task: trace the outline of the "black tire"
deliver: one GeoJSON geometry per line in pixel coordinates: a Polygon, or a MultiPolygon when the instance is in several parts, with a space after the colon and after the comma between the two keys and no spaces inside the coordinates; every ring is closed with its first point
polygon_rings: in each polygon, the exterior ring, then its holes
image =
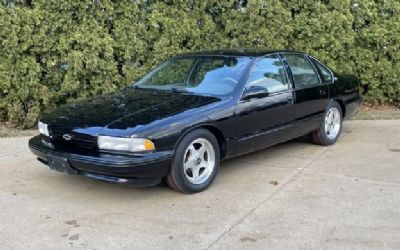
{"type": "MultiPolygon", "coordinates": [[[[168,186],[173,189],[180,192],[187,193],[195,193],[203,191],[209,187],[214,180],[219,168],[220,164],[220,148],[217,140],[213,134],[209,131],[205,129],[197,129],[190,132],[186,135],[183,138],[176,147],[172,164],[171,168],[169,173],[165,179],[168,186]],[[184,166],[184,161],[186,161],[187,156],[189,148],[190,145],[194,145],[193,143],[198,140],[205,140],[209,142],[208,146],[211,146],[214,151],[215,161],[214,159],[214,164],[209,165],[213,165],[212,170],[208,171],[207,178],[201,183],[193,183],[189,180],[190,178],[190,171],[185,173],[184,166]]],[[[206,152],[207,158],[210,156],[208,156],[206,152]]],[[[203,154],[203,158],[205,157],[203,154]]],[[[201,172],[199,169],[199,173],[201,172]]]]}
{"type": "Polygon", "coordinates": [[[327,146],[332,145],[337,141],[340,136],[342,128],[343,112],[339,103],[335,101],[331,101],[328,105],[326,109],[323,122],[317,130],[310,133],[309,136],[312,142],[319,145],[327,146]],[[325,128],[326,122],[327,124],[327,119],[326,119],[329,114],[330,110],[332,113],[332,110],[338,110],[339,120],[340,118],[338,132],[333,136],[328,133],[325,128]]]}

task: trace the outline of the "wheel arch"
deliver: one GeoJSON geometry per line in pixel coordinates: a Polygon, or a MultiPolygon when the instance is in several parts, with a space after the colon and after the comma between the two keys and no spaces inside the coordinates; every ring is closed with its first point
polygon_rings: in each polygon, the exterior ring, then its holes
{"type": "Polygon", "coordinates": [[[341,98],[335,98],[331,101],[334,101],[338,103],[340,105],[342,113],[342,114],[343,119],[346,115],[346,110],[344,102],[341,98]]]}
{"type": "Polygon", "coordinates": [[[176,143],[175,142],[174,150],[175,152],[176,147],[187,134],[197,129],[205,129],[212,133],[214,135],[218,142],[220,150],[220,154],[221,160],[225,158],[227,151],[227,145],[225,136],[219,128],[213,124],[209,123],[204,123],[206,124],[199,124],[197,125],[184,130],[183,131],[180,136],[176,143]]]}

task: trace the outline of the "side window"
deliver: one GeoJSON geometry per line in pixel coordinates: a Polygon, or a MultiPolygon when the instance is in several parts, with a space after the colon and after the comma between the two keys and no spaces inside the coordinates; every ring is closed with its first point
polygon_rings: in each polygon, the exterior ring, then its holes
{"type": "Polygon", "coordinates": [[[296,87],[302,87],[319,84],[318,74],[312,65],[303,55],[295,54],[285,54],[285,56],[289,64],[294,80],[296,87]]]}
{"type": "Polygon", "coordinates": [[[289,89],[289,86],[284,69],[284,67],[279,57],[275,56],[269,56],[261,59],[258,63],[251,76],[247,85],[247,88],[254,86],[259,86],[263,87],[267,89],[269,93],[273,93],[289,89]]]}
{"type": "Polygon", "coordinates": [[[322,75],[324,82],[332,82],[333,78],[333,76],[330,70],[325,66],[316,60],[312,58],[311,59],[312,61],[320,71],[322,75]]]}

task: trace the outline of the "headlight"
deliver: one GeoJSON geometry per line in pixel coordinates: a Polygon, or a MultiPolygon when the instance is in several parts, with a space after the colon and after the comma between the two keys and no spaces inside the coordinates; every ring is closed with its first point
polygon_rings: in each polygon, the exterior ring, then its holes
{"type": "Polygon", "coordinates": [[[112,150],[127,151],[134,152],[153,151],[155,148],[153,142],[147,139],[139,138],[124,138],[120,137],[102,136],[98,136],[98,145],[99,149],[112,150]]]}
{"type": "Polygon", "coordinates": [[[38,124],[38,128],[40,133],[44,135],[49,136],[48,125],[44,123],[39,121],[38,124]]]}

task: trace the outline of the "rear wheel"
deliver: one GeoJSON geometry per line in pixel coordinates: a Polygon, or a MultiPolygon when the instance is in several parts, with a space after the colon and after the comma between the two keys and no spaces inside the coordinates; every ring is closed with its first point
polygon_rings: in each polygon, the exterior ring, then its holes
{"type": "Polygon", "coordinates": [[[212,133],[205,129],[199,129],[191,132],[185,136],[177,146],[170,172],[166,178],[167,185],[178,191],[186,193],[191,193],[200,192],[209,187],[215,178],[220,164],[220,153],[218,141],[212,133]]]}
{"type": "Polygon", "coordinates": [[[342,127],[342,111],[340,105],[336,101],[332,101],[328,106],[326,110],[324,120],[321,125],[319,129],[311,133],[310,132],[310,137],[313,142],[317,144],[326,146],[334,144],[336,142],[340,135],[342,127]]]}

